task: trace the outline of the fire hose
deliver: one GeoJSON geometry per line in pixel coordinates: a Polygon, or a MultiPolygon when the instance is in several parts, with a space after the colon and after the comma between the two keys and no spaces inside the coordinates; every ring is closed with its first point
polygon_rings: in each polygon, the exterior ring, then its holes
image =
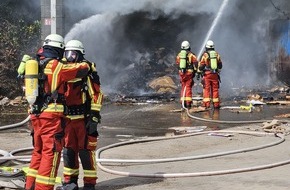
{"type": "Polygon", "coordinates": [[[210,132],[202,132],[191,134],[182,135],[171,137],[167,137],[153,138],[142,140],[138,140],[113,144],[102,148],[98,149],[96,153],[97,157],[97,164],[99,168],[106,172],[117,175],[135,177],[141,177],[164,178],[168,178],[189,177],[206,176],[219,175],[230,174],[242,172],[246,172],[258,170],[267,169],[284,165],[289,164],[290,160],[287,160],[270,164],[261,165],[257,166],[227,170],[212,171],[204,172],[180,173],[167,173],[163,172],[149,173],[141,173],[127,172],[110,169],[101,164],[103,162],[107,162],[130,163],[141,163],[172,162],[176,161],[189,160],[213,157],[239,153],[240,152],[257,150],[263,148],[277,144],[281,143],[285,140],[283,135],[278,135],[271,133],[256,132],[234,131],[218,131],[224,133],[239,133],[244,134],[268,136],[278,137],[281,139],[275,143],[261,146],[254,147],[246,149],[236,150],[210,154],[204,155],[194,156],[175,158],[159,159],[143,160],[138,160],[106,159],[101,159],[100,157],[102,152],[106,150],[121,146],[138,143],[141,143],[154,141],[165,140],[175,138],[187,137],[187,136],[204,134],[210,132]]]}
{"type": "MultiPolygon", "coordinates": [[[[106,150],[121,146],[129,145],[130,144],[147,142],[164,140],[204,134],[206,133],[210,133],[211,131],[201,132],[190,134],[174,136],[175,137],[168,137],[150,138],[143,140],[138,140],[118,143],[103,147],[98,149],[96,153],[96,159],[98,167],[104,171],[113,174],[125,176],[146,177],[170,178],[174,177],[188,177],[203,176],[220,175],[234,173],[251,171],[264,169],[276,167],[288,164],[290,163],[290,160],[287,160],[275,163],[257,166],[245,168],[241,168],[229,170],[225,170],[204,172],[182,173],[135,173],[119,171],[106,168],[101,162],[130,163],[155,163],[170,162],[208,158],[227,155],[257,150],[260,149],[265,148],[279,144],[285,141],[284,135],[279,135],[272,133],[253,132],[239,131],[218,131],[221,133],[237,133],[254,135],[263,136],[267,136],[280,137],[279,141],[278,141],[264,145],[248,148],[217,153],[203,155],[184,157],[173,158],[157,159],[141,159],[137,160],[119,159],[107,159],[101,158],[101,153],[106,150]]],[[[22,159],[28,159],[32,156],[13,156],[13,154],[9,154],[9,156],[0,157],[1,161],[13,160],[22,159]]],[[[22,125],[29,120],[29,117],[24,120],[24,121],[19,123],[6,126],[0,127],[0,129],[5,129],[14,127],[22,125]]],[[[17,151],[22,151],[22,149],[18,149],[17,151]]]]}
{"type": "MultiPolygon", "coordinates": [[[[150,173],[141,173],[127,172],[115,170],[110,169],[101,164],[104,162],[130,163],[152,163],[171,162],[189,160],[200,159],[239,153],[243,152],[256,150],[270,146],[274,145],[275,143],[271,145],[270,144],[256,147],[252,147],[247,149],[243,149],[223,152],[203,155],[184,157],[174,158],[141,160],[107,159],[101,159],[101,153],[106,150],[116,147],[130,144],[139,143],[169,139],[175,138],[179,138],[194,135],[198,135],[208,133],[210,133],[210,131],[206,132],[201,132],[190,134],[174,136],[175,137],[165,137],[153,138],[142,140],[138,140],[118,143],[111,145],[98,149],[96,153],[97,157],[97,163],[98,167],[104,171],[109,173],[123,176],[140,177],[169,178],[186,177],[207,176],[229,174],[241,172],[246,172],[276,167],[288,164],[290,163],[290,160],[283,161],[275,163],[245,168],[241,168],[229,170],[225,170],[204,172],[182,173],[166,173],[162,172],[150,173]]],[[[284,136],[279,135],[272,133],[253,132],[237,131],[220,131],[218,132],[225,133],[231,132],[235,133],[263,135],[271,135],[279,137],[281,141],[280,143],[285,141],[284,136]]],[[[253,121],[218,121],[218,123],[260,123],[268,120],[255,120],[253,121]]],[[[209,120],[197,117],[190,115],[189,111],[184,105],[184,100],[182,103],[183,109],[187,110],[187,115],[191,118],[209,122],[216,122],[213,120],[209,120]]],[[[183,98],[185,95],[186,86],[183,92],[183,98]]]]}
{"type": "Polygon", "coordinates": [[[27,118],[22,121],[18,123],[8,125],[0,126],[0,130],[10,129],[13,128],[21,126],[26,123],[30,120],[30,116],[27,117],[27,118]]]}

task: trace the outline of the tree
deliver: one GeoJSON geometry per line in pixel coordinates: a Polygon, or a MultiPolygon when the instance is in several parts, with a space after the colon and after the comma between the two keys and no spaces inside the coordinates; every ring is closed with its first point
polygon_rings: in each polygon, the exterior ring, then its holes
{"type": "Polygon", "coordinates": [[[40,10],[36,11],[30,11],[35,8],[31,7],[31,3],[33,4],[35,0],[31,1],[15,0],[1,0],[0,7],[0,61],[0,96],[6,96],[9,98],[13,98],[21,94],[22,89],[17,80],[17,68],[23,55],[26,54],[34,55],[39,47],[40,39],[41,28],[40,19],[40,10]]]}

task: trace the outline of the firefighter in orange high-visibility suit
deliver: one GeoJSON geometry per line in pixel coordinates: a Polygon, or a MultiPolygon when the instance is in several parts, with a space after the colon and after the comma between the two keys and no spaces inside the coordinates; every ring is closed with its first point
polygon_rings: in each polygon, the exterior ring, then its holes
{"type": "Polygon", "coordinates": [[[205,47],[205,51],[202,56],[199,65],[199,69],[202,73],[203,79],[202,77],[203,91],[203,105],[205,108],[209,108],[212,100],[213,104],[214,109],[219,109],[220,107],[219,89],[220,77],[220,72],[222,68],[222,62],[219,53],[216,52],[214,47],[214,43],[212,40],[208,40],[205,47]]]}
{"type": "Polygon", "coordinates": [[[33,149],[31,161],[27,172],[25,188],[27,190],[53,190],[57,174],[60,161],[61,153],[63,147],[64,127],[65,120],[64,119],[64,102],[64,82],[77,78],[86,76],[89,70],[89,66],[87,63],[79,64],[64,64],[60,61],[63,56],[64,50],[64,42],[63,37],[57,34],[51,34],[46,37],[42,48],[37,55],[39,71],[38,78],[38,95],[35,102],[30,104],[30,117],[33,130],[32,132],[34,149],[33,149]]]}
{"type": "Polygon", "coordinates": [[[97,141],[98,135],[97,126],[101,119],[100,110],[102,105],[103,97],[100,87],[100,81],[94,63],[91,63],[84,58],[85,51],[82,43],[77,40],[71,40],[66,43],[65,53],[65,57],[68,63],[78,63],[87,62],[91,67],[89,74],[83,78],[78,78],[67,82],[66,88],[67,90],[65,94],[66,103],[68,108],[65,131],[65,141],[63,153],[64,165],[63,174],[64,178],[63,185],[56,189],[63,190],[78,190],[79,163],[78,157],[80,158],[82,165],[84,175],[83,180],[84,185],[83,190],[91,190],[95,189],[97,174],[96,157],[95,153],[97,146],[97,141]]]}
{"type": "Polygon", "coordinates": [[[198,63],[196,56],[191,52],[190,43],[187,41],[183,41],[181,44],[181,50],[177,56],[176,60],[177,66],[178,64],[179,73],[181,85],[182,86],[180,94],[180,101],[183,107],[190,109],[192,105],[192,88],[194,84],[194,80],[193,79],[195,76],[196,70],[198,63]]]}

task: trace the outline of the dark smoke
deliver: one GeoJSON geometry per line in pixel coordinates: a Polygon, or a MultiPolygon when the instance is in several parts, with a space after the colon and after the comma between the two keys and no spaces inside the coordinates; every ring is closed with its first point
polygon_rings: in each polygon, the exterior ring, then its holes
{"type": "MultiPolygon", "coordinates": [[[[223,0],[213,0],[203,1],[199,0],[191,1],[181,0],[177,1],[173,0],[113,0],[108,3],[100,0],[90,1],[82,1],[81,8],[72,3],[64,4],[74,13],[74,17],[79,14],[83,19],[72,26],[66,36],[65,40],[78,39],[84,43],[86,50],[86,58],[96,63],[101,77],[101,81],[105,92],[116,92],[125,88],[129,91],[139,92],[143,93],[146,88],[146,75],[138,76],[137,65],[146,62],[156,64],[154,57],[157,49],[164,48],[168,58],[166,64],[175,65],[175,57],[183,40],[190,40],[192,51],[198,55],[205,37],[223,0]],[[84,14],[77,10],[86,10],[84,14]],[[129,85],[136,82],[140,85],[129,85]]],[[[280,16],[270,2],[265,0],[246,1],[240,0],[230,0],[210,38],[215,42],[216,49],[221,55],[224,66],[221,76],[222,80],[221,86],[222,92],[226,92],[233,88],[245,86],[250,87],[260,84],[265,85],[271,83],[268,71],[268,38],[267,33],[269,20],[280,16]]],[[[177,71],[171,74],[177,76],[177,71]]],[[[281,1],[276,5],[282,5],[281,1]]]]}

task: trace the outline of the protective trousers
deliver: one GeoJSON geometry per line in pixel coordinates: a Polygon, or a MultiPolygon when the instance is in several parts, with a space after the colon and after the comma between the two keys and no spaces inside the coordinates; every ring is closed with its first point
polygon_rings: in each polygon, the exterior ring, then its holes
{"type": "Polygon", "coordinates": [[[84,119],[72,119],[74,120],[67,119],[65,130],[65,142],[63,154],[64,162],[64,173],[63,171],[64,179],[64,184],[74,183],[77,184],[78,177],[79,173],[79,162],[78,157],[80,157],[82,164],[84,175],[83,180],[85,185],[90,185],[95,186],[97,178],[96,157],[95,153],[97,145],[97,137],[91,136],[88,135],[84,119]]]}
{"type": "Polygon", "coordinates": [[[57,174],[60,161],[61,153],[63,145],[63,140],[64,132],[62,126],[63,122],[62,118],[55,115],[50,115],[42,116],[43,112],[40,116],[31,115],[31,120],[33,128],[33,144],[34,148],[29,168],[27,173],[26,184],[25,189],[30,190],[54,190],[55,181],[57,174]]]}
{"type": "Polygon", "coordinates": [[[181,89],[180,96],[180,100],[181,104],[185,106],[186,108],[190,108],[192,104],[192,88],[194,83],[193,78],[194,77],[193,73],[184,73],[180,72],[179,77],[180,75],[181,89]]]}
{"type": "Polygon", "coordinates": [[[219,95],[219,77],[217,73],[207,73],[209,74],[205,74],[203,78],[203,106],[207,108],[211,107],[210,106],[211,100],[212,100],[214,108],[219,108],[220,104],[219,95]]]}

